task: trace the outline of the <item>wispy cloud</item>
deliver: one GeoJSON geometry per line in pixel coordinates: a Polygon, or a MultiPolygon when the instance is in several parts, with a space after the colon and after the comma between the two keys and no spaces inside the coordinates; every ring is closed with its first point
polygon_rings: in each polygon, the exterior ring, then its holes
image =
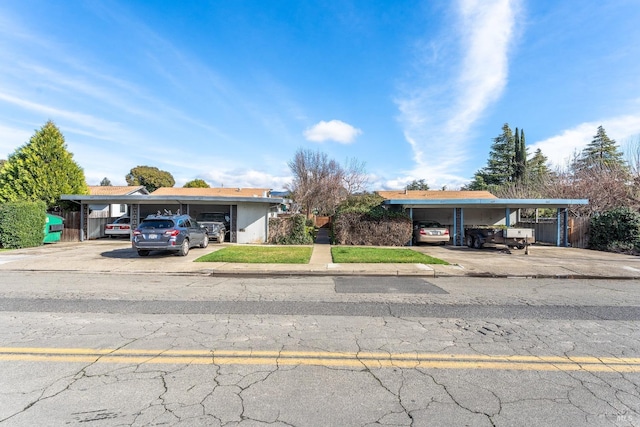
{"type": "Polygon", "coordinates": [[[330,140],[345,144],[349,144],[355,141],[355,138],[362,133],[362,131],[340,120],[333,120],[329,121],[321,121],[313,126],[304,131],[304,135],[307,140],[315,142],[322,142],[330,140]]]}
{"type": "Polygon", "coordinates": [[[565,130],[559,134],[541,141],[537,141],[529,146],[530,154],[532,154],[535,150],[540,149],[552,165],[558,167],[565,167],[570,161],[575,153],[579,153],[593,138],[596,135],[598,126],[602,125],[610,138],[616,140],[621,150],[624,150],[624,144],[628,139],[636,136],[640,136],[640,114],[634,115],[626,115],[617,117],[607,118],[597,122],[586,122],[565,130]]]}
{"type": "Polygon", "coordinates": [[[515,37],[513,24],[519,11],[519,0],[460,0],[457,4],[457,22],[444,25],[457,28],[456,37],[460,51],[454,54],[450,52],[452,43],[446,44],[442,41],[433,42],[428,45],[437,47],[428,52],[429,58],[420,58],[420,74],[411,82],[404,85],[412,88],[396,100],[400,113],[399,119],[404,129],[405,138],[413,149],[415,168],[411,173],[432,182],[460,184],[465,179],[457,176],[464,161],[474,126],[486,111],[502,94],[508,79],[509,51],[515,37]]]}

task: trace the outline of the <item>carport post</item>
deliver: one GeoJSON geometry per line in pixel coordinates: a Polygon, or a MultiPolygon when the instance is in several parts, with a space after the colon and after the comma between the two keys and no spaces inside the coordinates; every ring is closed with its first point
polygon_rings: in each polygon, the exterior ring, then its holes
{"type": "Polygon", "coordinates": [[[564,232],[564,239],[563,243],[564,247],[568,247],[568,233],[569,229],[568,224],[568,210],[567,208],[563,208],[563,212],[564,232]]]}
{"type": "Polygon", "coordinates": [[[557,240],[556,244],[559,248],[561,245],[561,208],[558,208],[557,211],[557,232],[556,230],[557,236],[557,240]]]}
{"type": "MultiPolygon", "coordinates": [[[[412,235],[413,233],[413,207],[410,207],[409,210],[409,216],[411,220],[412,226],[412,235]]],[[[409,246],[413,246],[413,238],[411,238],[409,242],[409,246]]]]}
{"type": "Polygon", "coordinates": [[[464,244],[464,208],[459,208],[460,210],[460,223],[459,242],[459,246],[463,246],[464,244]]]}
{"type": "Polygon", "coordinates": [[[507,207],[505,209],[505,224],[508,228],[509,227],[511,226],[510,221],[510,209],[511,208],[507,207]]]}
{"type": "Polygon", "coordinates": [[[86,239],[84,239],[85,235],[84,231],[85,229],[85,219],[84,221],[85,215],[85,209],[88,209],[88,206],[81,202],[80,209],[80,229],[79,238],[80,242],[82,242],[86,239]]]}
{"type": "Polygon", "coordinates": [[[457,223],[457,208],[453,208],[453,244],[454,246],[458,246],[457,243],[457,236],[458,232],[457,223]]]}

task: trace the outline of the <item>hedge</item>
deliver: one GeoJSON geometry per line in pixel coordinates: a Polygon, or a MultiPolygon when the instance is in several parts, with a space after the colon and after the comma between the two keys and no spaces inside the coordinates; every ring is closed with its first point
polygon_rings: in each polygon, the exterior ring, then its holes
{"type": "Polygon", "coordinates": [[[0,247],[8,249],[15,249],[39,246],[43,244],[44,234],[44,230],[46,223],[46,204],[42,201],[35,202],[7,202],[0,205],[0,247]]]}
{"type": "Polygon", "coordinates": [[[269,233],[268,242],[272,244],[293,245],[305,245],[313,243],[313,239],[306,229],[306,220],[304,215],[298,214],[289,217],[269,218],[269,233]]]}
{"type": "Polygon", "coordinates": [[[593,216],[590,223],[589,244],[592,249],[615,252],[638,252],[640,249],[640,213],[626,207],[621,207],[593,216]]]}

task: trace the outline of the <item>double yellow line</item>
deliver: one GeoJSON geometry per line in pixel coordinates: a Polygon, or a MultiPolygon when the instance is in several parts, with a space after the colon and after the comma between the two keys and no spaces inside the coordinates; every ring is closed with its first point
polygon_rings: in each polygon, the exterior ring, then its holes
{"type": "Polygon", "coordinates": [[[341,352],[230,350],[168,350],[122,349],[54,348],[0,347],[0,362],[41,362],[88,363],[157,364],[247,365],[277,365],[385,368],[464,369],[551,371],[640,372],[640,358],[597,357],[589,356],[542,356],[447,354],[427,353],[341,352]]]}

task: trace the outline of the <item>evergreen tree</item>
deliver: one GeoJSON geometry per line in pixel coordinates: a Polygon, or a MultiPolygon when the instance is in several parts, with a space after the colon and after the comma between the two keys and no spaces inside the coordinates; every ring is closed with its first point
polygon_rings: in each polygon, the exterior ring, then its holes
{"type": "Polygon", "coordinates": [[[516,182],[522,180],[526,177],[527,161],[527,151],[524,139],[524,130],[520,131],[516,127],[514,140],[515,154],[515,158],[514,173],[512,181],[516,182]]]}
{"type": "Polygon", "coordinates": [[[541,149],[538,148],[535,152],[532,158],[528,160],[527,165],[527,179],[530,181],[536,181],[546,177],[550,175],[551,171],[548,166],[548,160],[546,156],[542,153],[541,149]]]}
{"type": "Polygon", "coordinates": [[[110,186],[112,185],[110,180],[106,177],[105,178],[104,177],[100,183],[100,186],[110,186]]]}
{"type": "Polygon", "coordinates": [[[597,134],[593,137],[592,141],[584,148],[572,166],[574,172],[582,170],[589,169],[596,167],[603,167],[628,169],[628,165],[623,158],[623,153],[619,151],[616,141],[609,138],[606,133],[602,125],[597,128],[597,134]]]}
{"type": "Polygon", "coordinates": [[[128,185],[143,185],[150,193],[161,187],[172,187],[175,185],[175,181],[173,177],[169,172],[160,170],[156,167],[144,166],[138,166],[130,170],[130,174],[127,174],[125,178],[128,185]]]}
{"type": "Polygon", "coordinates": [[[429,186],[427,182],[423,179],[419,179],[421,180],[414,180],[405,187],[406,190],[429,190],[429,186]]]}
{"type": "Polygon", "coordinates": [[[210,185],[205,181],[201,179],[195,179],[186,183],[183,187],[186,188],[210,188],[210,185]]]}
{"type": "Polygon", "coordinates": [[[487,166],[482,173],[485,183],[489,185],[499,185],[513,180],[515,168],[515,139],[507,122],[502,126],[502,133],[493,140],[487,166]]]}
{"type": "Polygon", "coordinates": [[[0,171],[0,202],[9,201],[34,201],[43,200],[49,208],[58,204],[61,194],[87,194],[88,190],[83,170],[73,159],[73,155],[68,151],[62,134],[52,121],[48,121],[45,125],[32,136],[29,142],[15,151],[8,159],[0,171]]]}

